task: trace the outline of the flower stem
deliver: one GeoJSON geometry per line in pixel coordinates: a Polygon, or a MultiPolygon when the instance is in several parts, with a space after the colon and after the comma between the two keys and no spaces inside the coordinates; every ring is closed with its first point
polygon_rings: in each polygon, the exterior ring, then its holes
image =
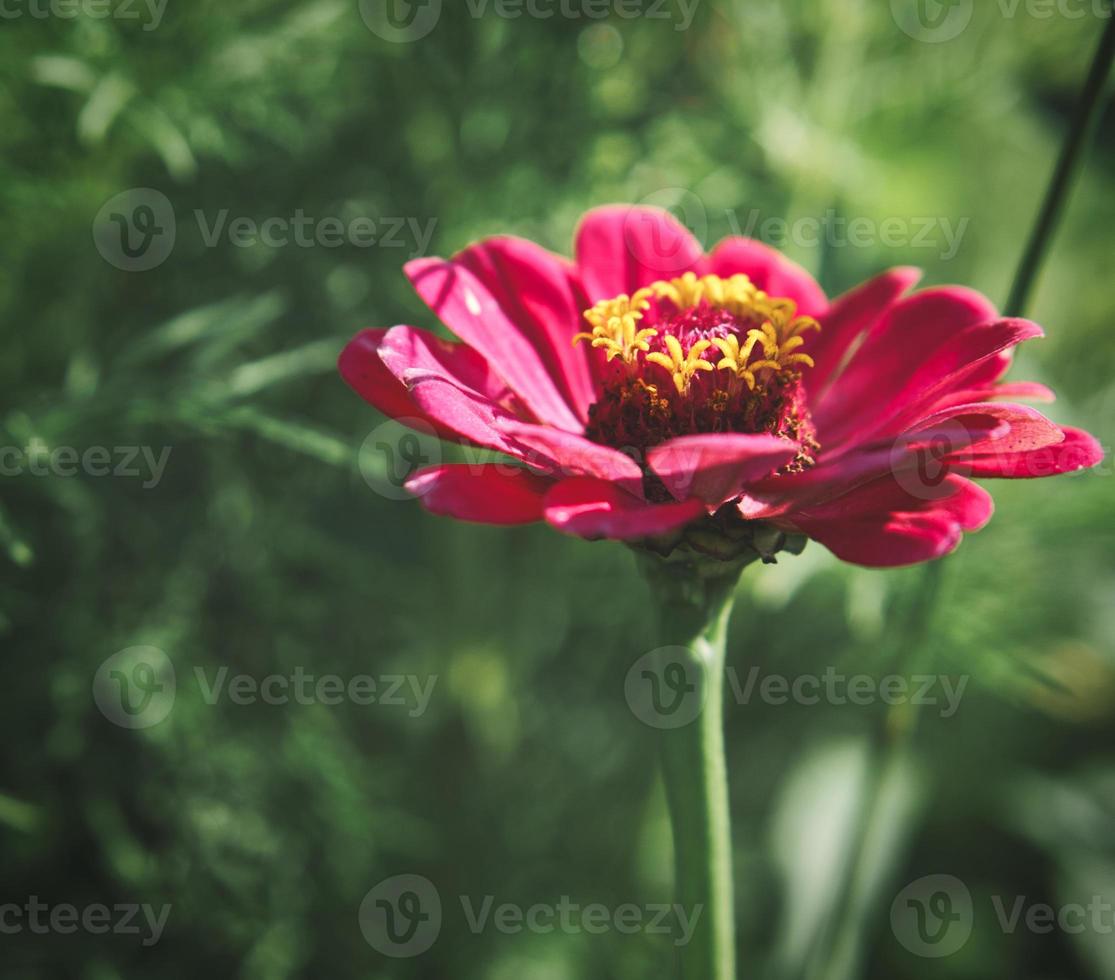
{"type": "Polygon", "coordinates": [[[1033,284],[1074,181],[1098,118],[1107,79],[1115,54],[1115,14],[1109,13],[1107,24],[1082,91],[1043,204],[1018,269],[1005,310],[1007,316],[1022,316],[1027,306],[1033,284]]]}
{"type": "Polygon", "coordinates": [[[665,562],[649,555],[642,566],[653,593],[659,624],[658,642],[670,648],[671,662],[683,661],[685,676],[696,681],[689,696],[703,699],[699,714],[687,723],[661,731],[662,770],[671,817],[675,856],[675,901],[695,924],[688,942],[678,947],[678,975],[685,980],[735,980],[735,943],[731,832],[723,727],[724,664],[727,627],[742,563],[700,562],[665,562]]]}

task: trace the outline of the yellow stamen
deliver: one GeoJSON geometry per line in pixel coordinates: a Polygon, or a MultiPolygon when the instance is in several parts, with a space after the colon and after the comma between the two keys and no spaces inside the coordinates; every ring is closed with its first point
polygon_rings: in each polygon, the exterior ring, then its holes
{"type": "Polygon", "coordinates": [[[797,350],[805,344],[804,332],[821,328],[812,317],[796,316],[796,304],[790,299],[771,297],[756,287],[746,275],[737,274],[725,279],[715,275],[700,276],[690,272],[669,281],[657,281],[635,293],[596,303],[584,316],[592,331],[576,334],[574,344],[585,340],[606,351],[608,362],[620,356],[626,364],[635,364],[642,353],[646,361],[669,370],[679,393],[684,393],[697,371],[727,370],[754,390],[761,371],[781,372],[793,370],[797,365],[814,366],[813,358],[797,350]],[[680,312],[706,304],[709,308],[721,309],[752,325],[741,342],[738,335],[699,341],[685,352],[677,338],[667,333],[662,339],[667,352],[650,352],[650,340],[658,336],[659,330],[637,326],[651,306],[651,299],[670,303],[680,312]],[[701,356],[714,345],[723,356],[715,365],[701,356]],[[758,347],[762,356],[751,360],[758,347]]]}
{"type": "Polygon", "coordinates": [[[659,352],[646,354],[646,361],[659,365],[669,371],[679,394],[685,393],[690,381],[698,371],[714,371],[714,365],[700,356],[713,345],[709,340],[701,340],[694,344],[688,352],[684,352],[678,339],[670,334],[663,337],[669,355],[659,352]]]}
{"type": "Polygon", "coordinates": [[[584,316],[592,328],[591,333],[579,333],[573,339],[574,345],[583,340],[588,340],[593,347],[605,349],[608,362],[621,355],[625,363],[633,363],[639,352],[646,353],[650,350],[649,340],[657,335],[659,331],[652,329],[639,329],[637,325],[650,305],[649,298],[654,295],[652,289],[640,289],[631,298],[625,294],[613,299],[598,302],[592,309],[585,311],[584,316]]]}

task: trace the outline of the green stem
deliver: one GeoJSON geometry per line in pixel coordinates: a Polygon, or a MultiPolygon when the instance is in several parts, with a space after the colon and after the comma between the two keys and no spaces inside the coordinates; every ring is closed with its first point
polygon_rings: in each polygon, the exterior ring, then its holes
{"type": "Polygon", "coordinates": [[[647,556],[642,567],[651,587],[659,623],[658,642],[669,649],[670,664],[681,662],[703,705],[697,717],[682,726],[663,730],[661,738],[662,771],[671,815],[675,856],[675,900],[696,923],[689,941],[678,949],[679,976],[685,980],[735,980],[735,945],[731,831],[723,727],[724,668],[727,627],[742,564],[712,562],[674,563],[647,556]]]}
{"type": "Polygon", "coordinates": [[[1108,21],[1082,92],[1044,201],[1017,272],[1006,307],[1006,316],[1023,316],[1037,273],[1041,265],[1098,119],[1106,82],[1115,54],[1115,14],[1108,21]]]}

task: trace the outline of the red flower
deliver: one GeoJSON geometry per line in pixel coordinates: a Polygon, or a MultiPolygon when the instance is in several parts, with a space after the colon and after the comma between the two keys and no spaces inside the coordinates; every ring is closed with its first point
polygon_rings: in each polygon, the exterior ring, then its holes
{"type": "Polygon", "coordinates": [[[1043,334],[1033,322],[1001,318],[981,294],[956,286],[908,293],[920,274],[910,267],[890,270],[832,301],[803,269],[755,240],[726,238],[709,255],[668,213],[643,208],[611,207],[589,212],[578,231],[574,263],[518,238],[497,238],[476,243],[451,259],[418,259],[405,268],[418,293],[462,342],[452,343],[408,326],[362,331],[340,355],[340,372],[359,395],[390,416],[434,431],[443,438],[496,451],[517,462],[462,463],[421,470],[407,484],[430,511],[472,521],[514,525],[543,519],[560,530],[587,538],[654,539],[659,545],[714,536],[754,541],[756,529],[808,535],[843,559],[870,566],[902,565],[941,557],[990,519],[993,501],[967,476],[1012,478],[1053,475],[1096,465],[1103,451],[1088,433],[1057,426],[1034,410],[1003,398],[1052,399],[1040,384],[1000,383],[1017,343],[1043,334]]]}

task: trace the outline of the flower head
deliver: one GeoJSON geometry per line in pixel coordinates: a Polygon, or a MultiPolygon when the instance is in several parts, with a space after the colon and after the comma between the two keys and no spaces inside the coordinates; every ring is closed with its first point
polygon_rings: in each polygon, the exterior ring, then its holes
{"type": "Polygon", "coordinates": [[[356,391],[388,415],[432,428],[444,438],[496,450],[519,466],[452,464],[417,472],[407,484],[430,510],[468,520],[505,524],[544,520],[568,534],[648,543],[663,551],[680,544],[728,556],[737,545],[767,556],[794,537],[813,537],[845,560],[880,567],[939,558],[991,517],[991,497],[967,477],[1045,476],[1095,465],[1103,456],[1093,437],[1061,427],[1012,399],[1049,399],[1042,386],[1001,382],[1015,345],[1042,333],[1026,320],[1000,318],[986,298],[958,286],[909,293],[918,271],[896,268],[831,301],[804,270],[757,241],[730,237],[706,256],[691,235],[663,211],[615,206],[588,213],[579,230],[572,264],[523,239],[499,238],[480,242],[449,260],[423,259],[406,266],[417,291],[462,342],[451,343],[410,327],[363,331],[342,352],[340,370],[356,391]]]}

